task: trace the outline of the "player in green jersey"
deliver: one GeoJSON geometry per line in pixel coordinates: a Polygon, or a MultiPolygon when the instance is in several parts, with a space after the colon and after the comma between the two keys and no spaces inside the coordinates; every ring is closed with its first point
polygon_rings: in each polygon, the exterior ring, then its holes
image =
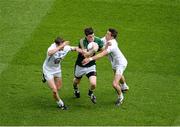
{"type": "MultiPolygon", "coordinates": [[[[89,56],[86,53],[87,50],[88,52],[88,44],[92,42],[93,42],[97,43],[99,48],[98,51],[102,50],[103,48],[103,43],[100,38],[96,37],[92,28],[90,27],[84,29],[85,37],[80,40],[79,44],[79,48],[82,49],[82,52],[79,53],[75,64],[74,77],[73,84],[74,90],[74,94],[76,98],[80,98],[80,95],[79,84],[83,75],[86,75],[89,80],[90,85],[88,93],[88,95],[93,103],[95,104],[96,102],[96,97],[93,93],[96,87],[96,64],[94,60],[85,65],[82,65],[82,62],[86,55],[87,58],[89,56]]],[[[91,55],[95,55],[95,51],[94,53],[91,55]]]]}

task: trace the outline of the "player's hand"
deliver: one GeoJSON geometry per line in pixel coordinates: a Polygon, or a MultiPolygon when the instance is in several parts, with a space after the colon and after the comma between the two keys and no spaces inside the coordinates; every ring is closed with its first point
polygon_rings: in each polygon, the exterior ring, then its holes
{"type": "Polygon", "coordinates": [[[65,48],[63,47],[69,44],[69,41],[64,41],[63,43],[59,45],[59,49],[65,48]]]}
{"type": "Polygon", "coordinates": [[[81,51],[83,52],[82,53],[85,58],[89,56],[89,52],[85,49],[81,51]]]}
{"type": "Polygon", "coordinates": [[[69,41],[64,41],[64,43],[63,41],[64,45],[68,45],[69,43],[69,41]]]}
{"type": "Polygon", "coordinates": [[[83,49],[82,52],[83,55],[87,53],[87,50],[85,49],[83,49]]]}
{"type": "Polygon", "coordinates": [[[77,47],[76,46],[75,51],[76,51],[80,53],[82,53],[82,49],[77,47]]]}
{"type": "Polygon", "coordinates": [[[82,62],[83,65],[85,65],[89,63],[90,61],[90,59],[89,58],[85,58],[82,62]]]}
{"type": "Polygon", "coordinates": [[[78,47],[72,46],[70,46],[71,51],[76,51],[76,48],[78,47]]]}

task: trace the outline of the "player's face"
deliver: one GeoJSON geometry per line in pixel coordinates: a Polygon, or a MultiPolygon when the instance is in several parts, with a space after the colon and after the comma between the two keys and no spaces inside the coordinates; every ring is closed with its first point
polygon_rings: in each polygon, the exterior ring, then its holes
{"type": "Polygon", "coordinates": [[[58,46],[62,45],[64,43],[58,43],[60,44],[55,44],[58,46]]]}
{"type": "MultiPolygon", "coordinates": [[[[59,46],[63,44],[63,42],[58,44],[56,45],[59,46]]],[[[64,49],[64,47],[59,50],[59,51],[64,49]]]]}
{"type": "Polygon", "coordinates": [[[88,41],[89,42],[93,42],[94,40],[94,34],[93,34],[86,36],[86,37],[88,41]]]}
{"type": "Polygon", "coordinates": [[[108,42],[111,38],[111,32],[107,31],[106,35],[105,36],[105,37],[108,42]]]}

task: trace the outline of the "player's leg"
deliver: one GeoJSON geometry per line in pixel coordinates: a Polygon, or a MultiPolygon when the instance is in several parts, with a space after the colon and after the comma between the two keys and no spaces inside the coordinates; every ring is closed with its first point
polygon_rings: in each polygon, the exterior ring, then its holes
{"type": "Polygon", "coordinates": [[[124,75],[123,74],[120,80],[120,83],[122,92],[124,92],[129,90],[129,87],[126,83],[124,75]]]}
{"type": "MultiPolygon", "coordinates": [[[[57,90],[57,94],[59,97],[58,91],[61,89],[62,85],[62,78],[60,77],[55,77],[54,79],[56,88],[57,90]]],[[[58,106],[64,110],[67,109],[67,108],[62,100],[62,99],[59,98],[57,101],[58,106]]]]}
{"type": "MultiPolygon", "coordinates": [[[[54,75],[56,76],[56,74],[52,74],[53,73],[46,70],[43,68],[43,71],[44,77],[47,81],[48,85],[52,91],[53,97],[57,103],[59,107],[63,106],[64,104],[60,97],[59,98],[58,89],[55,83],[54,75]]],[[[60,77],[61,77],[61,73],[57,73],[58,76],[57,77],[59,76],[60,77]]]]}
{"type": "Polygon", "coordinates": [[[116,91],[118,95],[118,99],[117,99],[115,104],[118,106],[121,104],[122,104],[123,98],[124,100],[123,93],[121,91],[121,86],[120,88],[119,82],[121,78],[121,74],[115,74],[114,77],[113,83],[113,87],[116,91]]]}
{"type": "Polygon", "coordinates": [[[45,83],[46,81],[44,73],[42,73],[42,82],[45,83]]]}
{"type": "MultiPolygon", "coordinates": [[[[96,75],[93,74],[92,76],[88,77],[89,79],[90,85],[90,89],[88,90],[93,91],[94,91],[96,87],[96,75]]],[[[91,72],[94,73],[96,72],[91,72]]]]}
{"type": "Polygon", "coordinates": [[[91,72],[87,74],[87,76],[89,79],[90,87],[88,93],[89,98],[90,97],[92,102],[95,104],[96,102],[96,97],[93,92],[94,92],[94,91],[96,87],[96,76],[95,72],[91,72]],[[89,75],[89,76],[88,77],[88,75],[89,75]]]}
{"type": "Polygon", "coordinates": [[[55,80],[55,84],[57,88],[57,90],[60,90],[62,86],[62,78],[60,77],[55,77],[54,80],[55,80]]]}
{"type": "Polygon", "coordinates": [[[79,84],[81,80],[81,78],[79,78],[75,77],[73,80],[73,85],[74,91],[74,95],[76,98],[80,98],[79,84]]]}
{"type": "Polygon", "coordinates": [[[116,73],[123,75],[122,76],[120,80],[121,90],[124,92],[129,90],[129,88],[127,84],[126,83],[125,78],[123,74],[124,70],[125,72],[126,66],[125,65],[121,65],[116,68],[116,73]]]}
{"type": "Polygon", "coordinates": [[[53,94],[53,98],[55,99],[57,103],[60,108],[64,106],[64,104],[60,97],[59,98],[58,90],[55,83],[54,78],[47,80],[48,84],[51,89],[53,94]]]}
{"type": "Polygon", "coordinates": [[[76,98],[80,98],[80,95],[79,84],[83,75],[84,75],[84,68],[77,65],[76,64],[74,71],[73,87],[74,91],[74,95],[76,98]]]}

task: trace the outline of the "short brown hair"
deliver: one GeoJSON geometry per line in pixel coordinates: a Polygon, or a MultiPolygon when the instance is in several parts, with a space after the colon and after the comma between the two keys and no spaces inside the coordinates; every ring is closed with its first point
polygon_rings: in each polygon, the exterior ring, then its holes
{"type": "Polygon", "coordinates": [[[65,42],[64,41],[61,37],[57,37],[54,42],[58,45],[61,43],[65,42]]]}
{"type": "Polygon", "coordinates": [[[86,29],[85,27],[84,32],[86,36],[91,35],[94,33],[93,28],[91,27],[87,28],[86,29]]]}
{"type": "Polygon", "coordinates": [[[112,35],[115,39],[117,37],[118,33],[115,29],[111,28],[110,27],[108,31],[111,32],[111,37],[112,35]]]}

